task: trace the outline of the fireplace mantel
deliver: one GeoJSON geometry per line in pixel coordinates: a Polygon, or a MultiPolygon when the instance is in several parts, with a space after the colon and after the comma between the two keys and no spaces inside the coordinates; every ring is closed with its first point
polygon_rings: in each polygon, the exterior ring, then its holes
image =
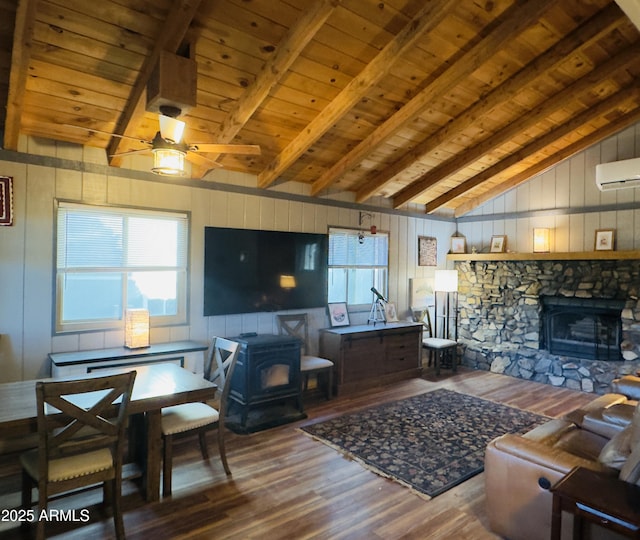
{"type": "Polygon", "coordinates": [[[539,260],[617,260],[640,259],[640,250],[626,250],[624,251],[596,251],[574,252],[531,253],[517,253],[513,252],[503,253],[479,253],[457,254],[447,254],[447,260],[456,261],[516,261],[539,260]]]}

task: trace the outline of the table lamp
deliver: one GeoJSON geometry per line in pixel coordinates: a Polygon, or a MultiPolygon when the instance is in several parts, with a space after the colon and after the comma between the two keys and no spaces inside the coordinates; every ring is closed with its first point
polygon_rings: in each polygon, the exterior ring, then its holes
{"type": "Polygon", "coordinates": [[[125,311],[125,347],[131,349],[140,348],[149,346],[149,311],[145,309],[130,309],[125,311]]]}

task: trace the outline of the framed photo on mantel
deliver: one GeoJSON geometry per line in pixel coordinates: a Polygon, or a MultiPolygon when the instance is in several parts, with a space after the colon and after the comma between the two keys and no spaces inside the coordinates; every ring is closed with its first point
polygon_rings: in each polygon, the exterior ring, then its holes
{"type": "Polygon", "coordinates": [[[490,250],[491,253],[502,253],[506,252],[506,239],[507,239],[506,235],[495,235],[491,237],[490,250]]]}
{"type": "Polygon", "coordinates": [[[462,254],[466,253],[466,238],[463,236],[451,236],[451,248],[450,252],[453,254],[462,254]]]}
{"type": "Polygon", "coordinates": [[[595,240],[594,251],[610,251],[614,249],[614,229],[601,229],[595,231],[595,240]]]}

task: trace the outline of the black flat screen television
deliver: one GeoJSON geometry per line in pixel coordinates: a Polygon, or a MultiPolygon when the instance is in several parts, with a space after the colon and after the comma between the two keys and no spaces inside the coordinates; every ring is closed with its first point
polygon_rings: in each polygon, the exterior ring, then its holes
{"type": "Polygon", "coordinates": [[[328,262],[328,236],[324,234],[287,232],[211,227],[205,227],[204,282],[204,316],[314,308],[326,306],[328,262]]]}

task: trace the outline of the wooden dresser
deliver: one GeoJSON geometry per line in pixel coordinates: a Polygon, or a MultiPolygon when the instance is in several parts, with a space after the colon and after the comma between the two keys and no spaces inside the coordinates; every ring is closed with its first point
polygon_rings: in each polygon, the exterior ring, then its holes
{"type": "Polygon", "coordinates": [[[422,323],[398,322],[332,328],[320,330],[319,356],[332,360],[335,364],[334,389],[336,395],[403,379],[421,376],[422,369],[421,364],[422,323]]]}

